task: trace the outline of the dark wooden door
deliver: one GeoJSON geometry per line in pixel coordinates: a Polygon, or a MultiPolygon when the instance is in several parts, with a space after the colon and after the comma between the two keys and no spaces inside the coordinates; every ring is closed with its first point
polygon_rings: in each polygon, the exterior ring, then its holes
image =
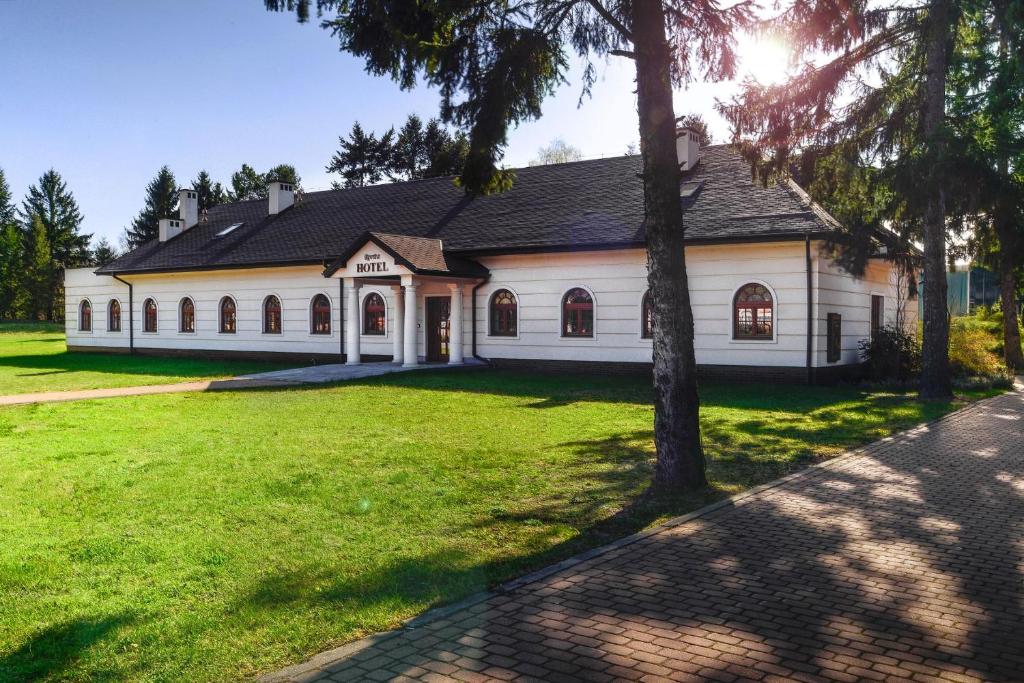
{"type": "Polygon", "coordinates": [[[447,362],[449,358],[450,326],[450,317],[451,297],[427,297],[426,302],[426,316],[427,328],[426,332],[427,352],[427,360],[436,362],[441,361],[447,362]]]}

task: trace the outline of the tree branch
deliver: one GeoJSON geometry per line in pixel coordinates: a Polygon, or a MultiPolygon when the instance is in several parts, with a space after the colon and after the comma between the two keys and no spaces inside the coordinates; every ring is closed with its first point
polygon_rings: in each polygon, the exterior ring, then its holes
{"type": "Polygon", "coordinates": [[[625,57],[631,59],[637,58],[635,52],[627,50],[614,49],[610,50],[608,54],[615,56],[625,57]]]}
{"type": "Polygon", "coordinates": [[[620,21],[597,0],[588,0],[588,2],[600,16],[606,20],[613,28],[619,32],[624,39],[633,42],[632,34],[626,26],[620,21]]]}

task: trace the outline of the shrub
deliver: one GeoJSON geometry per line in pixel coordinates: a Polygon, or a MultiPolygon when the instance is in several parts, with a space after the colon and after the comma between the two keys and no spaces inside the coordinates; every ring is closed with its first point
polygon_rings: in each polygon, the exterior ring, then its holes
{"type": "Polygon", "coordinates": [[[920,369],[921,354],[919,345],[915,337],[896,327],[887,326],[878,330],[872,339],[862,340],[859,345],[860,354],[865,366],[866,376],[873,381],[890,381],[907,382],[916,376],[920,369]]]}
{"type": "Polygon", "coordinates": [[[987,330],[968,319],[954,321],[950,328],[950,348],[949,353],[951,370],[956,377],[998,377],[1007,375],[1007,368],[998,354],[999,339],[987,330]]]}

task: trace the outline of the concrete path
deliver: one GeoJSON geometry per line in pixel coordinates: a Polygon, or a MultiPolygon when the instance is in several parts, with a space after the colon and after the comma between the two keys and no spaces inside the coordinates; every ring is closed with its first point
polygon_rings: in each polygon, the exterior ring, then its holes
{"type": "Polygon", "coordinates": [[[252,374],[223,379],[115,388],[18,394],[0,396],[0,406],[106,398],[140,395],[279,387],[324,383],[358,379],[418,369],[437,369],[484,366],[478,361],[474,360],[461,366],[450,366],[446,364],[423,364],[410,368],[395,365],[389,362],[366,363],[356,366],[349,366],[342,364],[331,364],[252,374]]]}
{"type": "Polygon", "coordinates": [[[975,404],[953,415],[724,502],[467,601],[458,609],[434,611],[400,631],[364,639],[264,678],[268,681],[439,680],[593,681],[878,680],[949,681],[1024,680],[1024,394],[1019,390],[975,404]]]}

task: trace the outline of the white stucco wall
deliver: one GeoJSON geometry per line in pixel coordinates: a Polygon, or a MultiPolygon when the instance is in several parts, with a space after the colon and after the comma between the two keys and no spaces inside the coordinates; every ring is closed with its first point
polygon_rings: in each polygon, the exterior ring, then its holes
{"type": "MultiPolygon", "coordinates": [[[[651,341],[640,338],[641,301],[646,288],[646,252],[637,249],[597,252],[480,257],[493,276],[476,297],[477,353],[486,358],[640,362],[651,361],[651,341]],[[584,339],[562,338],[560,300],[573,286],[589,289],[595,300],[595,337],[584,339]],[[489,337],[488,302],[491,294],[501,288],[511,289],[519,299],[517,338],[489,337]]],[[[339,298],[339,281],[323,277],[319,266],[129,276],[134,285],[135,345],[141,348],[339,354],[345,301],[339,298]],[[316,293],[325,293],[332,302],[332,334],[310,334],[310,302],[316,293]],[[282,300],[282,335],[262,334],[262,302],[271,293],[282,300]],[[220,334],[218,304],[225,294],[235,298],[237,306],[237,334],[220,334]],[[178,304],[187,295],[196,305],[196,333],[178,332],[178,304]],[[143,333],[142,305],[151,296],[159,305],[158,333],[143,333]]],[[[687,247],[687,264],[695,322],[695,350],[698,364],[804,367],[806,355],[806,274],[803,242],[687,247]],[[732,340],[732,299],[738,288],[751,281],[766,285],[774,295],[775,339],[765,341],[732,340]]],[[[815,290],[814,365],[826,367],[825,320],[828,311],[843,315],[843,363],[857,362],[857,341],[868,336],[871,293],[886,295],[886,319],[894,314],[897,298],[888,264],[873,263],[863,279],[852,278],[814,250],[812,272],[815,290]]],[[[95,276],[90,269],[75,269],[66,273],[67,330],[69,346],[128,347],[128,287],[106,276],[95,276]],[[122,303],[122,333],[106,332],[106,306],[111,297],[122,303]],[[93,302],[93,332],[78,332],[78,305],[83,297],[93,302]]],[[[361,354],[390,356],[393,348],[395,293],[389,286],[362,285],[360,301],[371,291],[382,293],[387,305],[387,333],[383,336],[361,335],[361,354]]],[[[425,356],[425,299],[432,296],[450,296],[448,283],[432,279],[418,280],[417,327],[419,357],[425,356]]],[[[464,347],[467,357],[471,352],[472,285],[463,285],[464,347]]],[[[907,307],[908,317],[914,315],[914,306],[907,307]]]]}
{"type": "Polygon", "coordinates": [[[814,288],[816,303],[814,350],[815,365],[821,367],[859,362],[859,341],[870,337],[871,299],[874,294],[884,296],[883,316],[885,325],[895,325],[898,308],[903,301],[904,323],[909,331],[916,331],[917,315],[916,301],[906,302],[906,285],[898,281],[896,270],[887,262],[880,260],[871,260],[862,278],[855,277],[815,250],[814,254],[815,276],[814,288]],[[827,317],[829,313],[838,313],[841,317],[842,344],[841,349],[841,360],[836,363],[827,363],[827,317]]]}

